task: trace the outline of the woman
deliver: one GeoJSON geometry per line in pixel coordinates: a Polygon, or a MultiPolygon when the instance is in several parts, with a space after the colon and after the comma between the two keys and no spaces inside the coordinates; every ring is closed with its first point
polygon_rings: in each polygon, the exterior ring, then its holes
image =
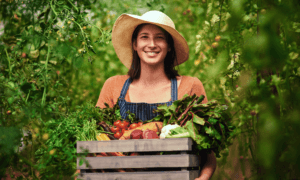
{"type": "MultiPolygon", "coordinates": [[[[113,27],[112,34],[112,41],[116,54],[121,61],[129,70],[127,75],[119,75],[111,77],[105,81],[96,106],[101,108],[105,108],[104,102],[108,103],[109,107],[113,107],[119,98],[120,113],[124,120],[127,116],[125,112],[129,111],[135,113],[136,117],[144,121],[155,117],[159,114],[151,112],[156,109],[158,104],[164,104],[171,105],[177,98],[181,99],[184,94],[194,95],[193,94],[206,96],[205,92],[204,88],[200,80],[194,77],[184,76],[180,76],[174,67],[186,61],[189,56],[189,49],[186,41],[176,30],[173,22],[168,16],[161,12],[157,11],[150,11],[140,16],[126,14],[122,14],[116,21],[113,27]]],[[[200,176],[194,180],[210,179],[216,167],[216,159],[213,152],[206,157],[202,157],[202,164],[200,176]],[[206,159],[204,163],[203,159],[206,159]]],[[[208,102],[206,97],[203,102],[208,102]]]]}

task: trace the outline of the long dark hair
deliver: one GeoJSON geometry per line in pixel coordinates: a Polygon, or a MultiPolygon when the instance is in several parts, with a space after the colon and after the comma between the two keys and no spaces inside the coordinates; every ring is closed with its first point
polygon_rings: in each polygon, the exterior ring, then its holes
{"type": "MultiPolygon", "coordinates": [[[[164,70],[166,75],[170,80],[179,76],[178,72],[179,71],[175,69],[174,62],[176,61],[178,65],[175,49],[174,46],[174,42],[172,36],[166,31],[162,28],[160,27],[165,34],[167,38],[167,40],[168,46],[172,49],[167,54],[164,61],[164,70]]],[[[132,48],[133,57],[131,66],[127,74],[131,77],[132,81],[134,79],[139,79],[141,71],[140,59],[136,51],[132,48]]],[[[137,40],[137,36],[141,28],[145,25],[148,25],[146,24],[141,24],[137,26],[132,35],[132,44],[137,40]]]]}

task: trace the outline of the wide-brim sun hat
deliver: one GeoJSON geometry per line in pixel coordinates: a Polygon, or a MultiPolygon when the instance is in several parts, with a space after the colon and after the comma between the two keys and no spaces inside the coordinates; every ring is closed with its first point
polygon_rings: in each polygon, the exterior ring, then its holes
{"type": "Polygon", "coordinates": [[[188,60],[189,56],[189,48],[187,43],[184,37],[175,29],[175,25],[173,21],[165,14],[159,11],[154,10],[147,12],[141,16],[134,15],[130,14],[123,14],[118,17],[113,26],[112,33],[112,40],[113,46],[118,57],[123,64],[129,69],[132,63],[133,56],[132,51],[132,35],[137,26],[141,24],[148,23],[156,25],[162,28],[168,32],[172,36],[174,43],[175,52],[176,52],[177,61],[174,62],[174,66],[179,65],[188,60]]]}

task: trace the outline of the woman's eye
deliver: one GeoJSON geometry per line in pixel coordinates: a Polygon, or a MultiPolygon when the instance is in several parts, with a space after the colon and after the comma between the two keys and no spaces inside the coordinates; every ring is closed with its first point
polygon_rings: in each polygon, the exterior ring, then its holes
{"type": "Polygon", "coordinates": [[[147,36],[143,36],[140,38],[147,38],[147,36]]]}

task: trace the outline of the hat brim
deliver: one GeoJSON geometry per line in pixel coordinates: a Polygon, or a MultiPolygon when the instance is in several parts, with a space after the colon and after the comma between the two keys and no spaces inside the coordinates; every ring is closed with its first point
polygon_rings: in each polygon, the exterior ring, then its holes
{"type": "Polygon", "coordinates": [[[186,61],[189,57],[189,48],[187,43],[185,39],[178,31],[171,27],[166,25],[155,22],[152,22],[148,20],[145,20],[140,16],[128,14],[123,14],[119,16],[114,25],[112,31],[112,42],[116,53],[121,62],[129,69],[131,65],[133,56],[132,53],[132,45],[131,38],[132,40],[132,35],[137,26],[144,23],[150,23],[158,26],[162,28],[168,32],[172,37],[174,41],[174,46],[176,54],[177,59],[178,60],[174,62],[174,66],[179,65],[186,61]]]}

